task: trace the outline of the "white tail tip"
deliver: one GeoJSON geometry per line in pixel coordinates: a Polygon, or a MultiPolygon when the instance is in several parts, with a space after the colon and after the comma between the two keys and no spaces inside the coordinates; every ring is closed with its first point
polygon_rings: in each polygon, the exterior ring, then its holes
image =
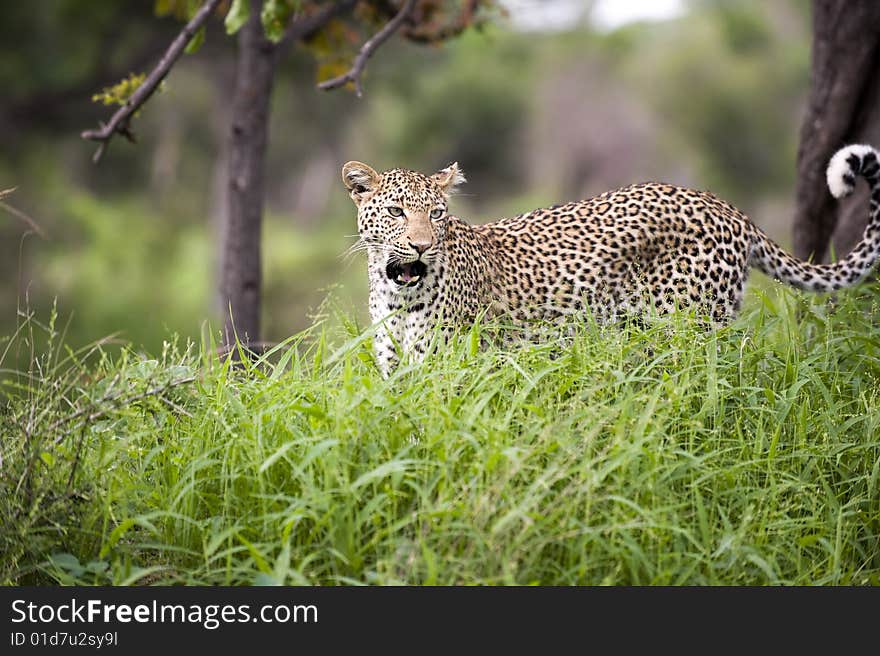
{"type": "Polygon", "coordinates": [[[872,146],[861,144],[853,144],[845,147],[837,151],[830,159],[826,174],[828,187],[833,196],[839,198],[849,195],[854,190],[856,176],[861,172],[861,163],[864,157],[869,153],[877,154],[872,146]],[[854,156],[858,158],[859,164],[855,169],[849,160],[854,156]]]}

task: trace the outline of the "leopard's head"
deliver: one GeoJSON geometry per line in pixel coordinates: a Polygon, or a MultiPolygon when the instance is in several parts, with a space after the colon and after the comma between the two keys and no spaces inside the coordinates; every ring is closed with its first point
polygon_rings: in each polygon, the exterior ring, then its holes
{"type": "Polygon", "coordinates": [[[444,249],[448,211],[449,196],[457,185],[466,181],[456,162],[431,176],[405,169],[393,169],[380,174],[362,162],[350,161],[343,166],[342,173],[343,180],[358,210],[358,231],[361,242],[375,262],[381,263],[388,278],[400,288],[419,286],[428,275],[444,249]]]}

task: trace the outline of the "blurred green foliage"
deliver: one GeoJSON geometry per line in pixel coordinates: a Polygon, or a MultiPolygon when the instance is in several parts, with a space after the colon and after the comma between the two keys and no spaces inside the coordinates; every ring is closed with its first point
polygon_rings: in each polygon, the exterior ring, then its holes
{"type": "MultiPolygon", "coordinates": [[[[339,166],[348,159],[365,160],[379,169],[402,165],[432,172],[456,159],[470,180],[452,206],[458,214],[476,223],[649,177],[711,189],[746,211],[776,238],[786,238],[800,112],[808,81],[809,27],[802,2],[733,2],[693,2],[687,15],[667,23],[631,25],[607,34],[583,26],[569,33],[512,32],[503,25],[468,34],[442,47],[421,47],[392,40],[369,62],[362,101],[347,92],[320,93],[314,87],[318,73],[313,55],[294,48],[279,69],[274,97],[268,157],[267,220],[264,229],[266,340],[280,340],[322,316],[329,291],[364,320],[366,285],[363,259],[341,259],[355,232],[354,210],[339,182],[339,166]]],[[[5,201],[27,213],[44,228],[49,238],[23,237],[24,224],[4,213],[0,221],[0,335],[14,331],[17,306],[47,313],[56,299],[75,346],[115,332],[154,352],[170,332],[197,337],[215,317],[216,246],[223,210],[228,101],[234,74],[234,40],[226,36],[222,21],[211,21],[204,47],[181,62],[133,124],[139,144],[115,140],[100,167],[89,163],[93,145],[79,140],[78,132],[107,118],[108,109],[90,103],[91,95],[134,71],[147,70],[180,25],[174,17],[155,18],[153,2],[53,1],[37,13],[23,3],[10,5],[0,28],[0,81],[6,90],[0,108],[0,189],[19,187],[5,201]]]]}
{"type": "Polygon", "coordinates": [[[470,185],[464,192],[499,196],[524,183],[524,170],[518,161],[522,156],[520,136],[526,127],[534,76],[541,73],[529,67],[536,48],[529,46],[526,37],[501,34],[487,36],[468,32],[446,52],[434,54],[431,62],[437,73],[425,74],[425,61],[413,56],[402,58],[402,64],[373,73],[376,83],[391,92],[378,95],[367,111],[366,123],[371,150],[376,150],[381,167],[408,166],[432,171],[458,160],[465,168],[470,185]],[[529,82],[512,84],[518,77],[529,82]]]}
{"type": "Polygon", "coordinates": [[[170,240],[165,227],[137,198],[105,199],[74,189],[60,203],[66,218],[68,252],[38,258],[36,265],[46,286],[62,300],[58,307],[61,313],[73,312],[78,330],[100,337],[112,326],[124,327],[126,337],[137,343],[150,343],[156,336],[172,332],[191,333],[201,317],[210,316],[211,247],[198,225],[182,226],[170,240]],[[69,299],[85,299],[79,303],[70,303],[69,299]]]}
{"type": "Polygon", "coordinates": [[[735,197],[792,190],[794,180],[793,154],[797,150],[798,114],[807,80],[809,52],[808,39],[783,40],[768,23],[766,15],[747,8],[748,3],[719,4],[717,11],[692,17],[687,32],[671,36],[677,40],[677,48],[670,41],[655,41],[645,46],[658,63],[655,69],[639,68],[633,74],[656,91],[653,103],[700,150],[700,174],[707,186],[720,194],[735,197]],[[661,82],[656,80],[682,80],[684,87],[661,82]]]}

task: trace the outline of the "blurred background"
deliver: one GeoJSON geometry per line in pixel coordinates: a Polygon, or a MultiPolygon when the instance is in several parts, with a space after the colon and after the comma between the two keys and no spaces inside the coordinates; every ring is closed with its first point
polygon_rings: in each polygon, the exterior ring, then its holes
{"type": "MultiPolygon", "coordinates": [[[[304,328],[335,305],[366,323],[366,265],[364,256],[341,257],[355,239],[355,212],[338,173],[345,160],[358,159],[380,170],[400,166],[431,172],[458,160],[469,180],[452,204],[455,214],[478,223],[648,179],[712,190],[741,209],[773,237],[788,247],[793,213],[796,146],[809,81],[810,5],[800,0],[656,0],[504,0],[507,16],[441,46],[424,47],[393,38],[370,60],[360,100],[348,90],[318,92],[316,58],[295,48],[282,61],[273,97],[269,142],[263,250],[263,339],[276,342],[304,328]]],[[[0,335],[12,334],[25,308],[46,320],[54,304],[70,345],[78,346],[113,333],[153,353],[171,335],[196,338],[217,327],[218,234],[224,213],[230,95],[235,71],[235,40],[225,35],[221,21],[213,19],[201,50],[183,58],[134,122],[138,144],[115,138],[99,166],[90,162],[96,144],[82,140],[78,133],[108,119],[113,109],[91,102],[92,95],[131,72],[149,71],[182,25],[173,16],[157,17],[155,0],[40,0],[5,4],[0,33],[0,189],[17,188],[5,201],[41,226],[37,235],[23,219],[0,209],[0,335]]]]}

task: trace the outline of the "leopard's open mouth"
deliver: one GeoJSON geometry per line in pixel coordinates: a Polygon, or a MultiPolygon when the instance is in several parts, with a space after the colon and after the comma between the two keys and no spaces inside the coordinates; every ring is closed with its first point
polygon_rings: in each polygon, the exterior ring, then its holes
{"type": "Polygon", "coordinates": [[[415,262],[403,263],[390,262],[386,267],[386,275],[396,284],[401,287],[407,286],[412,287],[418,284],[421,279],[427,274],[427,267],[424,262],[420,261],[413,261],[415,262]]]}

